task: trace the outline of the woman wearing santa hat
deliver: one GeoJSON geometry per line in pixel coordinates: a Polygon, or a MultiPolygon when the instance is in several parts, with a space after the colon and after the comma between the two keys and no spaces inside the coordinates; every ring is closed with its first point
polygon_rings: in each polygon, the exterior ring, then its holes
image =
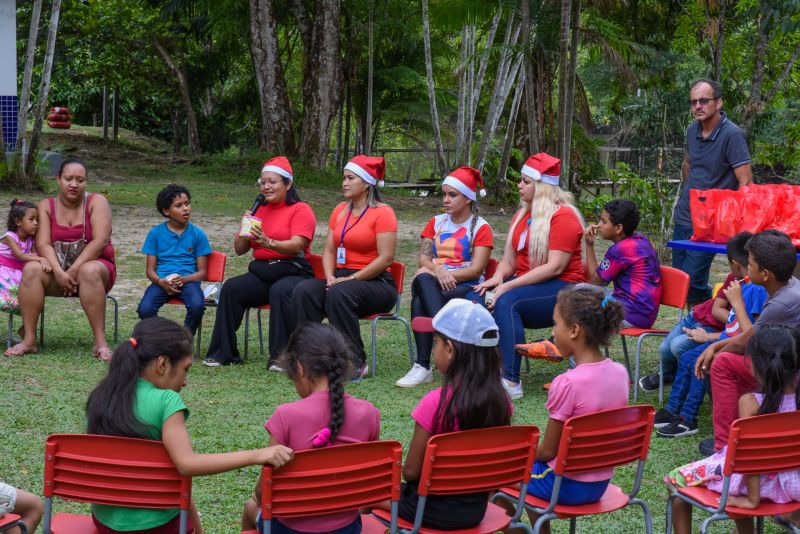
{"type": "Polygon", "coordinates": [[[274,359],[285,346],[293,327],[292,314],[284,309],[291,306],[291,293],[297,283],[314,276],[309,262],[310,248],[316,225],[315,215],[309,205],[301,201],[293,180],[293,170],[287,158],[279,156],[271,159],[263,165],[257,184],[265,201],[251,215],[261,220],[261,226],[252,227],[250,237],[242,237],[238,233],[234,239],[234,251],[239,256],[252,249],[253,261],[248,265],[248,273],[226,280],[221,289],[212,337],[204,364],[211,367],[241,363],[235,335],[247,308],[255,308],[266,304],[270,304],[269,325],[269,342],[270,362],[274,359]]]}
{"type": "Polygon", "coordinates": [[[503,359],[503,383],[512,399],[522,398],[523,394],[520,378],[521,356],[515,352],[515,345],[525,343],[525,328],[537,329],[552,326],[552,315],[559,290],[569,284],[585,282],[582,235],[585,223],[574,203],[572,195],[559,187],[560,160],[545,153],[539,153],[530,157],[522,168],[518,188],[522,206],[513,218],[506,243],[504,254],[493,277],[478,285],[476,289],[485,296],[488,307],[492,310],[500,332],[499,348],[503,359]]]}
{"type": "MultiPolygon", "coordinates": [[[[483,281],[483,273],[487,265],[493,245],[492,227],[477,213],[477,198],[485,196],[484,183],[479,171],[473,168],[464,166],[452,171],[442,183],[444,213],[431,218],[421,233],[421,244],[419,258],[419,268],[412,283],[411,317],[433,317],[452,298],[465,298],[478,301],[483,299],[473,291],[477,284],[483,281]]],[[[431,333],[415,332],[416,360],[410,371],[394,384],[399,387],[413,387],[432,380],[430,365],[433,337],[431,333]]]]}
{"type": "Polygon", "coordinates": [[[395,283],[389,271],[395,257],[397,237],[397,221],[393,209],[381,201],[377,186],[383,186],[385,158],[357,155],[344,167],[342,187],[346,201],[335,207],[329,219],[329,228],[323,252],[323,266],[326,280],[306,280],[297,285],[292,297],[297,325],[306,322],[321,322],[324,316],[351,341],[357,355],[356,362],[359,368],[357,380],[366,375],[368,368],[358,318],[372,314],[389,312],[396,303],[395,283]]]}

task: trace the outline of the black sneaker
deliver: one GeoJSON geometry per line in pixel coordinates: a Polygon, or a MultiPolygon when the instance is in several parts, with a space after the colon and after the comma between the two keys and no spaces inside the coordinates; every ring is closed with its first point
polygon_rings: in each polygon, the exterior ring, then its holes
{"type": "Polygon", "coordinates": [[[671,438],[682,437],[692,435],[698,433],[698,426],[696,421],[690,423],[681,418],[680,418],[671,424],[657,430],[657,435],[661,437],[671,438]]]}
{"type": "Polygon", "coordinates": [[[711,456],[717,452],[715,448],[715,441],[713,435],[712,437],[701,440],[698,446],[700,453],[705,457],[711,456]]]}
{"type": "Polygon", "coordinates": [[[659,374],[655,373],[643,377],[638,381],[639,386],[643,391],[648,392],[658,391],[659,387],[659,374]]]}
{"type": "Polygon", "coordinates": [[[680,420],[679,416],[675,415],[663,407],[656,412],[654,420],[654,429],[660,429],[670,425],[676,421],[680,420]]]}

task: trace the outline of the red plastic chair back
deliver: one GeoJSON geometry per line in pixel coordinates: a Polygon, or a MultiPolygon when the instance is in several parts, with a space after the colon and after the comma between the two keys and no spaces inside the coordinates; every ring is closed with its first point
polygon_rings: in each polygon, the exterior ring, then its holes
{"type": "Polygon", "coordinates": [[[568,477],[572,474],[617,467],[638,460],[645,461],[648,454],[654,419],[654,408],[648,405],[641,405],[608,410],[571,418],[565,422],[559,444],[554,471],[556,475],[564,475],[568,477]]]}
{"type": "Polygon", "coordinates": [[[487,279],[491,278],[496,272],[499,262],[493,258],[489,258],[488,262],[484,271],[484,277],[487,279]]]}
{"type": "Polygon", "coordinates": [[[208,257],[207,268],[207,275],[205,281],[212,282],[220,282],[224,280],[227,260],[227,256],[223,253],[218,251],[212,251],[208,257]]]}
{"type": "Polygon", "coordinates": [[[390,267],[390,272],[395,282],[396,290],[398,295],[402,295],[403,291],[405,270],[405,265],[401,262],[397,261],[393,261],[390,267]]]}
{"type": "Polygon", "coordinates": [[[676,268],[661,265],[660,269],[662,290],[661,295],[660,304],[680,309],[684,308],[687,301],[690,284],[690,278],[688,274],[676,268]]]}
{"type": "Polygon", "coordinates": [[[419,496],[431,494],[443,495],[493,491],[505,486],[518,485],[521,481],[528,482],[535,457],[540,431],[535,425],[514,425],[441,434],[431,437],[427,444],[419,484],[419,496]]]}
{"type": "Polygon", "coordinates": [[[48,437],[45,448],[44,496],[61,498],[74,501],[137,508],[178,508],[188,510],[191,497],[191,477],[179,475],[162,442],[142,439],[82,434],[55,434],[48,437]]]}
{"type": "Polygon", "coordinates": [[[762,415],[739,419],[732,423],[728,441],[726,460],[723,469],[723,475],[728,476],[733,473],[746,474],[761,474],[800,469],[800,411],[762,415]]]}
{"type": "Polygon", "coordinates": [[[397,441],[377,441],[307,450],[296,453],[290,463],[276,471],[268,464],[262,468],[262,518],[267,519],[274,517],[304,517],[353,510],[387,500],[399,501],[401,479],[402,445],[397,441]]]}
{"type": "Polygon", "coordinates": [[[315,254],[310,254],[309,259],[312,268],[313,274],[316,279],[324,280],[325,278],[322,256],[315,254]]]}

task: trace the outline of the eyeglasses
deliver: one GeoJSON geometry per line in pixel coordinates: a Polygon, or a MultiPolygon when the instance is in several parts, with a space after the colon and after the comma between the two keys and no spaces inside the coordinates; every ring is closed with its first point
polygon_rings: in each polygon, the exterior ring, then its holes
{"type": "Polygon", "coordinates": [[[260,187],[262,187],[268,184],[269,182],[267,181],[269,180],[259,179],[256,181],[256,185],[260,187]]]}
{"type": "Polygon", "coordinates": [[[719,99],[719,97],[714,97],[716,98],[708,98],[690,99],[687,101],[690,106],[693,107],[697,105],[698,103],[702,106],[706,106],[709,102],[714,101],[719,99]]]}

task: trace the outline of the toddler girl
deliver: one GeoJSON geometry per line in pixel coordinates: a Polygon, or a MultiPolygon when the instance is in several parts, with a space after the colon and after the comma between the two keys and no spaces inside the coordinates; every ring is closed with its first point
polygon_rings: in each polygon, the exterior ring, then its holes
{"type": "Polygon", "coordinates": [[[38,261],[46,273],[52,270],[48,261],[35,253],[34,237],[38,228],[38,210],[32,203],[15,199],[11,201],[11,208],[8,215],[7,231],[0,239],[0,311],[18,313],[19,309],[17,297],[18,287],[22,277],[22,270],[26,262],[38,261]]]}
{"type": "MultiPolygon", "coordinates": [[[[758,415],[794,411],[800,408],[800,397],[796,385],[798,370],[797,351],[800,341],[798,332],[792,328],[776,325],[765,325],[758,329],[749,341],[747,349],[755,378],[760,386],[761,392],[744,394],[739,401],[739,418],[758,415]]],[[[727,505],[749,509],[757,508],[762,498],[780,504],[800,501],[800,471],[795,470],[765,475],[748,475],[732,474],[727,505]]],[[[721,492],[723,484],[722,472],[728,447],[724,448],[707,458],[689,464],[671,471],[668,476],[672,484],[678,487],[705,486],[712,491],[721,492]]],[[[692,506],[680,499],[674,499],[673,504],[673,527],[675,533],[690,533],[692,506]]],[[[735,519],[738,534],[754,533],[752,518],[735,519]]]]}
{"type": "MultiPolygon", "coordinates": [[[[403,484],[398,516],[413,523],[419,498],[418,487],[427,442],[431,436],[449,432],[510,425],[513,407],[501,383],[500,355],[498,351],[498,328],[491,314],[480,304],[457,298],[449,301],[433,318],[418,317],[413,320],[414,331],[434,333],[432,354],[434,363],[442,376],[442,386],[433,390],[423,397],[411,414],[415,422],[414,432],[403,467],[403,484]]],[[[489,493],[458,495],[428,495],[422,525],[426,528],[448,530],[473,528],[482,520],[487,508],[489,493]]]]}
{"type": "MultiPolygon", "coordinates": [[[[367,401],[354,398],[344,392],[344,386],[354,369],[352,349],[339,331],[330,326],[317,323],[305,323],[291,335],[284,353],[279,356],[277,362],[293,382],[300,399],[277,407],[264,426],[270,434],[270,445],[285,445],[295,451],[378,440],[380,428],[380,411],[367,401]]],[[[318,533],[339,534],[357,534],[361,532],[361,520],[358,510],[304,518],[272,518],[271,533],[276,534],[318,533]]],[[[246,502],[242,522],[243,530],[261,529],[261,477],[259,477],[252,498],[246,502]]]]}
{"type": "MultiPolygon", "coordinates": [[[[156,317],[143,320],[137,324],[130,339],[120,344],[115,351],[107,375],[91,393],[87,402],[88,433],[161,440],[180,474],[193,476],[215,474],[250,465],[269,464],[280,467],[292,458],[292,450],[283,446],[214,454],[195,454],[185,423],[189,411],[178,393],[187,383],[187,376],[192,363],[192,337],[188,330],[169,320],[156,317]]],[[[151,509],[129,508],[92,504],[92,514],[97,531],[102,534],[130,531],[145,533],[171,534],[179,532],[179,509],[151,509]]],[[[192,504],[188,532],[203,533],[196,510],[192,504]]]]}

